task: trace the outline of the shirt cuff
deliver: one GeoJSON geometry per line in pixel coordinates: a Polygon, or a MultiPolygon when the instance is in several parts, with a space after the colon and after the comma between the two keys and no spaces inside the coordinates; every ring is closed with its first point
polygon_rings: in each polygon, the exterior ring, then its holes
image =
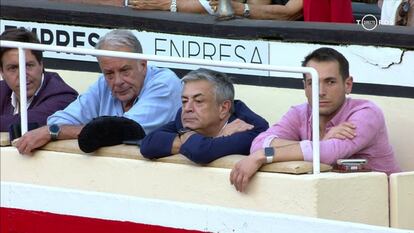
{"type": "Polygon", "coordinates": [[[274,135],[269,135],[271,136],[267,136],[264,140],[263,143],[262,148],[269,147],[270,147],[270,145],[273,139],[278,138],[278,137],[274,135]]]}
{"type": "Polygon", "coordinates": [[[312,152],[313,152],[312,145],[311,141],[307,140],[302,140],[304,141],[300,141],[300,145],[301,149],[304,159],[304,161],[313,161],[313,157],[312,152]]]}

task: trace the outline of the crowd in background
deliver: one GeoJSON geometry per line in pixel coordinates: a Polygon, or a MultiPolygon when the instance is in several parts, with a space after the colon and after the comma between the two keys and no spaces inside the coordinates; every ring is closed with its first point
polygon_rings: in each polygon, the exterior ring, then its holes
{"type": "MultiPolygon", "coordinates": [[[[283,20],[301,20],[311,22],[355,23],[352,6],[357,3],[362,3],[369,4],[369,10],[366,14],[372,14],[371,10],[380,12],[382,25],[414,26],[414,0],[232,0],[231,5],[236,16],[252,19],[283,20]]],[[[178,12],[208,14],[217,16],[218,12],[218,0],[86,0],[49,0],[56,2],[81,3],[131,7],[136,10],[154,10],[178,12]]]]}

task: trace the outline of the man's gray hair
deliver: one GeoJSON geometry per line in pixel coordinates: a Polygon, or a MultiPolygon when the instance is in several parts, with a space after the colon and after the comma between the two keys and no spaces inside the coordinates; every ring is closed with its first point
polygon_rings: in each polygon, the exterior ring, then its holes
{"type": "Polygon", "coordinates": [[[235,93],[233,84],[230,77],[224,73],[208,69],[202,68],[198,69],[190,72],[182,78],[182,82],[185,84],[188,82],[204,80],[212,84],[214,88],[216,100],[218,104],[220,104],[227,100],[231,100],[231,113],[235,112],[234,111],[234,99],[235,93]]]}
{"type": "Polygon", "coordinates": [[[142,48],[141,44],[137,38],[133,33],[128,30],[117,29],[109,32],[102,37],[100,39],[97,44],[96,43],[95,49],[101,49],[106,46],[123,47],[127,47],[131,49],[131,52],[138,53],[142,53],[142,48]]]}

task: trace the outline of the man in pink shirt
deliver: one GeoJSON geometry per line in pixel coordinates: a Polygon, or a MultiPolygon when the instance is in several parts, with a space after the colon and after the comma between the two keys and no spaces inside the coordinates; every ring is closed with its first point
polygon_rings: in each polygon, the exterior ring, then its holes
{"type": "MultiPolygon", "coordinates": [[[[368,159],[367,167],[375,171],[385,172],[388,174],[400,171],[391,146],[388,139],[387,131],[383,114],[379,107],[370,101],[345,98],[352,90],[353,80],[349,73],[349,64],[345,57],[334,49],[328,48],[320,48],[308,55],[303,62],[302,66],[315,68],[319,75],[320,86],[319,90],[320,126],[320,159],[322,163],[335,164],[338,159],[353,158],[368,159]]],[[[307,73],[304,77],[304,88],[308,103],[292,107],[281,119],[280,121],[256,137],[252,143],[251,154],[237,163],[231,172],[230,180],[237,190],[243,192],[251,178],[262,165],[268,163],[286,161],[312,161],[312,149],[311,82],[313,82],[307,73]]]]}

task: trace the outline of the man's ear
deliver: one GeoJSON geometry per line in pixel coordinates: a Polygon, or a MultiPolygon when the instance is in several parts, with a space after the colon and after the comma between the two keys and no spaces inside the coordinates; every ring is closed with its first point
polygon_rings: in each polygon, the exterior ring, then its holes
{"type": "Polygon", "coordinates": [[[139,70],[145,74],[147,70],[147,60],[138,60],[137,63],[138,61],[139,70]]]}
{"type": "Polygon", "coordinates": [[[350,94],[352,90],[353,84],[353,78],[352,76],[348,76],[350,77],[346,78],[344,83],[345,85],[345,90],[346,94],[350,94]]]}
{"type": "Polygon", "coordinates": [[[147,60],[138,60],[138,63],[140,67],[146,67],[147,65],[147,60]]]}
{"type": "Polygon", "coordinates": [[[223,119],[227,117],[230,112],[232,105],[232,101],[229,100],[225,100],[220,106],[220,119],[223,119]]]}

